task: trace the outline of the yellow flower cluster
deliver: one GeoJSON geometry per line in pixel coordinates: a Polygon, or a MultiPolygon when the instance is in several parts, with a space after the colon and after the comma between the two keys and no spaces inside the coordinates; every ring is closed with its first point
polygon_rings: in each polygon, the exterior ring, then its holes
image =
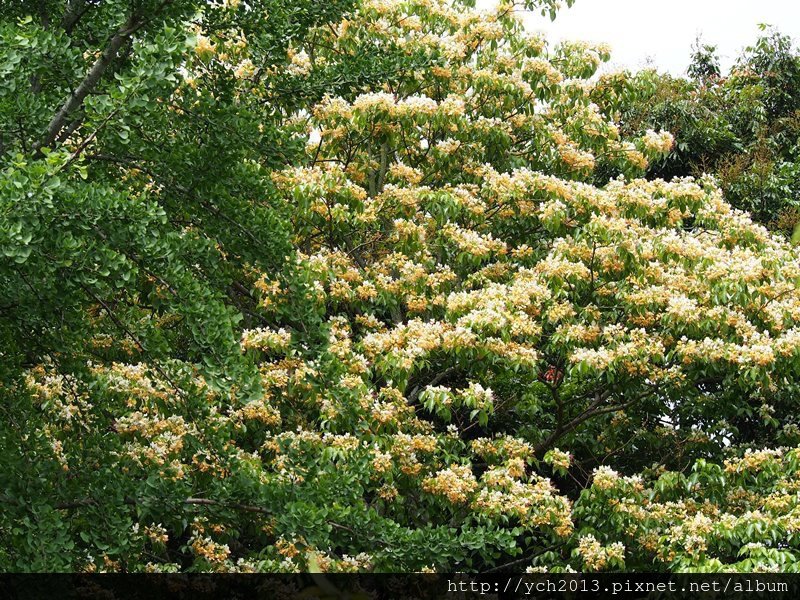
{"type": "Polygon", "coordinates": [[[572,505],[567,497],[559,495],[549,479],[533,475],[529,482],[521,480],[524,476],[524,471],[521,467],[521,462],[517,460],[509,461],[506,466],[489,469],[481,478],[481,487],[471,505],[476,512],[494,518],[502,515],[518,519],[522,526],[533,529],[550,528],[558,537],[567,537],[572,533],[574,526],[571,513],[572,505]]]}
{"type": "Polygon", "coordinates": [[[241,344],[243,350],[254,349],[273,351],[285,351],[288,347],[291,341],[291,334],[282,328],[276,331],[268,328],[258,328],[256,329],[243,331],[242,335],[241,344]]]}
{"type": "Polygon", "coordinates": [[[661,131],[657,133],[652,130],[648,130],[643,138],[644,147],[649,151],[653,153],[657,153],[666,154],[671,150],[674,144],[674,137],[668,132],[661,131]]]}
{"type": "Polygon", "coordinates": [[[614,563],[618,566],[624,565],[625,547],[622,543],[616,542],[608,546],[603,547],[592,534],[581,536],[578,543],[577,552],[581,558],[585,569],[594,572],[604,570],[610,562],[614,563]]]}
{"type": "Polygon", "coordinates": [[[446,497],[448,501],[454,504],[462,504],[468,502],[470,495],[477,489],[478,484],[470,466],[453,464],[449,468],[440,470],[435,476],[425,479],[422,484],[422,488],[429,493],[446,497]]]}
{"type": "Polygon", "coordinates": [[[195,536],[190,542],[190,546],[193,552],[196,556],[201,557],[212,563],[222,563],[226,561],[230,554],[230,549],[227,544],[219,544],[215,542],[208,536],[195,536]]]}
{"type": "Polygon", "coordinates": [[[557,448],[553,448],[545,455],[544,460],[550,464],[556,469],[564,471],[568,470],[570,467],[572,459],[570,453],[560,450],[557,448]]]}
{"type": "Polygon", "coordinates": [[[620,477],[618,473],[609,467],[605,466],[601,466],[596,468],[593,473],[592,485],[596,488],[602,490],[609,490],[614,488],[620,479],[620,477]]]}

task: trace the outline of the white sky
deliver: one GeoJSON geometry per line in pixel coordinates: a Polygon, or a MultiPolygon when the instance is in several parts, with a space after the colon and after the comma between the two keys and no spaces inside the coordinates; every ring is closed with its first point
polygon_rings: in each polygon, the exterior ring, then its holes
{"type": "MultiPolygon", "coordinates": [[[[703,42],[717,45],[723,68],[727,69],[737,57],[741,49],[755,42],[759,33],[757,25],[763,23],[775,25],[781,33],[790,35],[796,43],[800,40],[800,0],[576,0],[572,8],[562,8],[554,23],[534,13],[524,20],[532,31],[543,30],[551,42],[563,39],[582,40],[609,43],[612,48],[611,67],[638,68],[644,66],[649,57],[658,69],[681,75],[689,65],[692,44],[699,33],[703,42]]],[[[478,7],[494,5],[494,0],[478,0],[478,7]]]]}

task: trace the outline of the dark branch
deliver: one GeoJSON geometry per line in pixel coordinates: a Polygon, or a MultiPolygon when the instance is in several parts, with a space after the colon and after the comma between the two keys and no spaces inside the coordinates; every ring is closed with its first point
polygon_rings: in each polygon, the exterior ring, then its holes
{"type": "Polygon", "coordinates": [[[114,35],[108,45],[95,62],[86,76],[76,89],[72,91],[50,122],[42,139],[35,147],[37,151],[44,147],[50,147],[56,139],[72,113],[80,107],[87,96],[95,87],[108,67],[116,56],[119,50],[127,40],[142,24],[133,14],[125,24],[114,35]]]}
{"type": "Polygon", "coordinates": [[[91,6],[86,0],[69,0],[65,11],[60,23],[60,28],[64,30],[68,35],[71,34],[74,28],[83,16],[87,13],[91,6]]]}
{"type": "MultiPolygon", "coordinates": [[[[124,25],[118,29],[82,81],[70,94],[51,120],[41,140],[33,148],[38,153],[42,148],[51,146],[56,140],[73,112],[80,108],[86,98],[95,88],[106,71],[117,56],[120,49],[128,42],[135,33],[153,19],[154,13],[148,16],[132,13],[124,25]]],[[[173,0],[165,0],[161,5],[161,9],[173,0]]]]}
{"type": "MultiPolygon", "coordinates": [[[[264,514],[270,514],[271,511],[263,507],[238,503],[228,503],[205,498],[201,498],[189,497],[182,501],[182,504],[189,505],[211,506],[225,508],[229,508],[247,512],[254,512],[264,514]]],[[[58,510],[70,510],[90,506],[98,506],[101,504],[96,500],[88,498],[57,504],[54,508],[58,510]]],[[[136,505],[141,502],[132,498],[125,498],[124,503],[128,505],[136,505]]]]}

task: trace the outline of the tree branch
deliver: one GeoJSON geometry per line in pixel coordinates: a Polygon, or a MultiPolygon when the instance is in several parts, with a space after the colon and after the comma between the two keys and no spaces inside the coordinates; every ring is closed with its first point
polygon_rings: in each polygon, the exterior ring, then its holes
{"type": "MultiPolygon", "coordinates": [[[[435,386],[459,372],[459,367],[450,367],[439,373],[425,385],[426,387],[431,386],[435,386]]],[[[421,383],[414,386],[407,399],[408,404],[413,404],[417,399],[422,390],[422,384],[421,383]]]]}
{"type": "MultiPolygon", "coordinates": [[[[80,107],[85,99],[94,89],[124,44],[140,29],[151,20],[154,15],[147,18],[137,13],[132,13],[124,25],[118,29],[82,81],[70,94],[49,123],[45,133],[40,141],[35,144],[34,149],[38,155],[42,148],[51,146],[55,141],[72,113],[80,107]]],[[[161,9],[173,0],[164,0],[160,7],[161,9]]]]}
{"type": "Polygon", "coordinates": [[[131,15],[127,22],[115,33],[108,45],[95,62],[81,83],[73,90],[49,123],[46,131],[41,141],[36,144],[34,148],[37,152],[42,148],[51,146],[56,139],[72,113],[81,106],[84,100],[95,87],[125,42],[143,23],[137,19],[137,15],[131,15]]]}
{"type": "MultiPolygon", "coordinates": [[[[597,415],[612,411],[610,406],[600,410],[600,406],[610,395],[610,389],[601,393],[597,393],[594,400],[585,410],[563,426],[556,428],[550,436],[542,442],[536,446],[534,453],[537,455],[550,448],[552,444],[565,434],[570,432],[583,422],[597,415]]],[[[628,403],[624,404],[614,408],[614,410],[622,410],[628,403]]]]}
{"type": "Polygon", "coordinates": [[[80,20],[88,11],[92,5],[85,1],[87,0],[69,0],[65,11],[59,26],[69,35],[80,20]]]}
{"type": "MultiPolygon", "coordinates": [[[[180,503],[187,505],[211,506],[225,508],[231,508],[246,512],[252,512],[264,514],[271,514],[270,510],[263,507],[238,503],[227,503],[205,498],[188,497],[180,503]]],[[[88,498],[57,504],[54,508],[58,510],[70,510],[90,506],[98,506],[101,504],[96,500],[88,498]]],[[[136,505],[141,502],[132,498],[125,498],[124,503],[128,505],[136,505]]]]}

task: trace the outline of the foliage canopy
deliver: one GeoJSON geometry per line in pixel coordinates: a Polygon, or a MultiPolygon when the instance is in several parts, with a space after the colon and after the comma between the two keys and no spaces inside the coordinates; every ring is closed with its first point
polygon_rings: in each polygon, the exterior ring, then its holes
{"type": "MultiPolygon", "coordinates": [[[[727,203],[712,177],[645,180],[648,167],[672,151],[673,135],[650,129],[629,137],[597,106],[592,78],[608,49],[574,42],[553,46],[524,30],[510,1],[485,14],[446,0],[370,0],[358,3],[220,2],[138,4],[69,2],[62,18],[4,10],[0,42],[2,166],[0,185],[2,384],[0,568],[12,570],[244,571],[261,570],[482,570],[510,567],[557,570],[796,570],[800,557],[800,429],[796,408],[800,362],[799,251],[727,203]],[[72,99],[102,61],[102,71],[76,106],[72,99]],[[63,25],[77,5],[84,8],[71,29],[63,25]],[[621,174],[601,187],[600,173],[621,174]]],[[[556,2],[527,2],[527,8],[553,10],[556,2]]]]}
{"type": "Polygon", "coordinates": [[[712,173],[718,177],[726,199],[736,207],[750,212],[755,219],[782,233],[790,234],[800,223],[800,146],[800,54],[789,37],[762,24],[762,33],[754,45],[746,48],[730,72],[722,76],[715,46],[696,42],[688,72],[690,79],[679,78],[649,70],[633,73],[616,73],[603,76],[591,95],[604,114],[618,121],[624,135],[638,135],[655,126],[664,127],[676,136],[676,145],[669,154],[649,167],[647,176],[665,178],[712,173]]]}

